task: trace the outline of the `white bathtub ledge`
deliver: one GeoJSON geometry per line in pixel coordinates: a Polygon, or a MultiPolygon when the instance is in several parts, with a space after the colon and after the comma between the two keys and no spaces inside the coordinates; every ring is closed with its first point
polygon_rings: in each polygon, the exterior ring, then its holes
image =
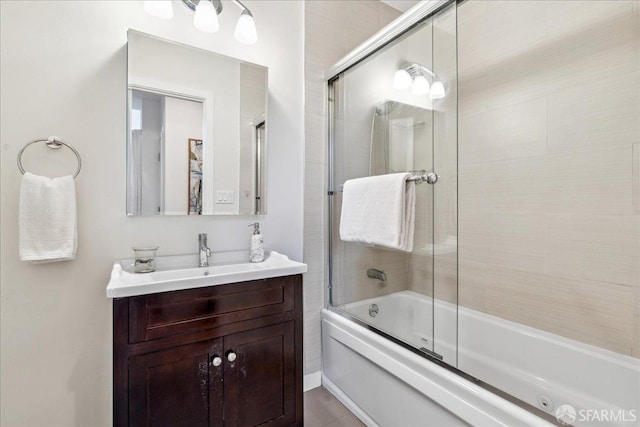
{"type": "Polygon", "coordinates": [[[345,345],[383,369],[387,371],[471,425],[510,427],[514,425],[527,426],[553,426],[547,421],[488,391],[454,373],[431,362],[336,314],[325,309],[322,313],[324,330],[330,337],[345,345]]]}

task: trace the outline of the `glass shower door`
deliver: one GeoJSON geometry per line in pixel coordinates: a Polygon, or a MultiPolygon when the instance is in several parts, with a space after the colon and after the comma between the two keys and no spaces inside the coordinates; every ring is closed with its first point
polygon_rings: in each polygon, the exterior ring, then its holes
{"type": "MultiPolygon", "coordinates": [[[[338,75],[329,82],[332,191],[330,198],[331,233],[330,274],[330,306],[417,351],[455,365],[457,360],[456,347],[457,248],[456,161],[456,39],[455,4],[440,14],[431,17],[369,57],[338,75]],[[416,179],[412,250],[402,251],[340,240],[340,222],[343,199],[342,187],[347,180],[395,173],[409,173],[416,179]]],[[[384,200],[380,201],[380,209],[384,209],[384,200]]]]}
{"type": "Polygon", "coordinates": [[[442,357],[444,361],[453,366],[457,366],[458,300],[458,155],[458,105],[457,86],[458,78],[457,55],[457,7],[453,6],[447,9],[433,18],[432,29],[433,33],[433,71],[443,80],[446,96],[433,101],[433,167],[438,176],[438,182],[433,187],[433,244],[432,249],[434,309],[433,313],[434,331],[434,352],[442,357]]]}

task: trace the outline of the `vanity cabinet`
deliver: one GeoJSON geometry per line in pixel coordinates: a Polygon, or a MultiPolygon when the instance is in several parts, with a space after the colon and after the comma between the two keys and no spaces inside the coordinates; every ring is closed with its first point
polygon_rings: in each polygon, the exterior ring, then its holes
{"type": "Polygon", "coordinates": [[[246,282],[114,299],[114,426],[303,426],[302,390],[302,275],[294,275],[246,282]]]}

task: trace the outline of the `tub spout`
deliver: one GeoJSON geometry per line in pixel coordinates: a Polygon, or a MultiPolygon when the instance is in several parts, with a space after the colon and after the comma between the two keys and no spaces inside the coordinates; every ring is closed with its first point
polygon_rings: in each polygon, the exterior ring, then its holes
{"type": "Polygon", "coordinates": [[[376,279],[384,283],[387,279],[386,275],[384,271],[372,268],[367,270],[367,276],[370,278],[376,279]]]}

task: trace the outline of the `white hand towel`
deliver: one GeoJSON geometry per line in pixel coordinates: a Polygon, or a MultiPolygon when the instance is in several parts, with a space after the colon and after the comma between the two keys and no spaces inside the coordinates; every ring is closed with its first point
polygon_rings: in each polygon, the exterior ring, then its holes
{"type": "Polygon", "coordinates": [[[413,247],[415,208],[415,183],[406,181],[412,175],[408,173],[396,173],[355,179],[346,181],[343,188],[341,216],[340,223],[340,238],[344,241],[360,243],[385,247],[411,252],[413,247]]]}
{"type": "Polygon", "coordinates": [[[75,259],[77,248],[77,219],[75,186],[73,177],[67,176],[56,178],[51,178],[34,175],[28,172],[23,175],[20,193],[19,208],[19,252],[21,260],[36,263],[52,262],[70,260],[75,259]]]}

